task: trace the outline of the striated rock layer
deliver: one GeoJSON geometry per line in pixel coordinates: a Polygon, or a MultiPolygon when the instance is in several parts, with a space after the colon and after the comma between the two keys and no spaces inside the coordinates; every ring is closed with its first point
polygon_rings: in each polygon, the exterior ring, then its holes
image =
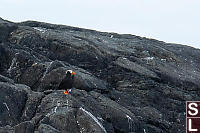
{"type": "Polygon", "coordinates": [[[100,32],[84,29],[60,25],[54,25],[45,23],[30,21],[19,23],[14,23],[0,19],[0,132],[7,133],[75,133],[79,132],[84,133],[90,133],[94,132],[103,133],[126,133],[130,132],[135,133],[178,133],[185,132],[185,100],[200,100],[199,96],[200,84],[200,50],[187,46],[167,43],[151,39],[144,38],[132,35],[100,32]],[[74,86],[70,95],[65,95],[62,90],[58,90],[59,84],[65,76],[65,70],[71,69],[76,72],[74,86]]]}

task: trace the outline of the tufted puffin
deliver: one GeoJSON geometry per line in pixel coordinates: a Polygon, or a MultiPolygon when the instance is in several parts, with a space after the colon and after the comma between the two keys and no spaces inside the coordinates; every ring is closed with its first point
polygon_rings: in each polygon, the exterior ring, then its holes
{"type": "Polygon", "coordinates": [[[66,74],[64,78],[61,82],[58,88],[59,89],[63,89],[67,91],[63,93],[67,94],[70,92],[71,92],[71,87],[72,89],[74,80],[75,72],[71,71],[73,70],[68,70],[67,69],[66,74]]]}

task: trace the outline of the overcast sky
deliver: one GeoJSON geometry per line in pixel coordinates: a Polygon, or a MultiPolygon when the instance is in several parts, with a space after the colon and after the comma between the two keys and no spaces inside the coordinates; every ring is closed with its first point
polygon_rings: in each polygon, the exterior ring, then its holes
{"type": "Polygon", "coordinates": [[[193,46],[193,47],[200,48],[200,0],[1,0],[0,5],[0,17],[12,21],[18,22],[28,20],[34,20],[46,22],[51,23],[62,24],[72,26],[92,29],[102,31],[114,32],[121,33],[128,33],[145,37],[152,38],[167,42],[176,43],[193,46]]]}

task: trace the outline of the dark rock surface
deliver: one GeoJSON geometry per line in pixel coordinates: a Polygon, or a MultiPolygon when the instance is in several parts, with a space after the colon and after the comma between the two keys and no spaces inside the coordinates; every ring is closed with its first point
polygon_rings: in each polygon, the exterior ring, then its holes
{"type": "Polygon", "coordinates": [[[32,122],[26,121],[24,122],[23,122],[15,126],[15,133],[34,133],[34,124],[32,122]]]}
{"type": "Polygon", "coordinates": [[[200,100],[199,96],[200,84],[200,50],[187,46],[167,43],[151,39],[144,38],[132,35],[99,32],[90,30],[60,25],[54,25],[45,23],[30,21],[19,23],[14,23],[0,19],[0,132],[11,133],[15,132],[26,133],[75,133],[79,132],[84,133],[100,132],[115,133],[126,133],[130,132],[137,133],[180,133],[185,132],[185,100],[200,100]],[[65,95],[62,90],[58,90],[59,84],[65,76],[65,70],[71,69],[76,72],[74,86],[70,95],[65,95]]]}

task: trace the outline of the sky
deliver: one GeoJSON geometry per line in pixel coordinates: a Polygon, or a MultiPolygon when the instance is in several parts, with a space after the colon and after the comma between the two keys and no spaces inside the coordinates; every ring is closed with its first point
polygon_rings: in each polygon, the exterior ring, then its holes
{"type": "Polygon", "coordinates": [[[196,48],[200,48],[200,0],[1,0],[0,9],[0,17],[11,21],[18,22],[29,20],[32,20],[65,25],[90,29],[107,32],[114,32],[124,34],[131,34],[149,38],[153,38],[170,43],[176,43],[191,46],[196,48]]]}

